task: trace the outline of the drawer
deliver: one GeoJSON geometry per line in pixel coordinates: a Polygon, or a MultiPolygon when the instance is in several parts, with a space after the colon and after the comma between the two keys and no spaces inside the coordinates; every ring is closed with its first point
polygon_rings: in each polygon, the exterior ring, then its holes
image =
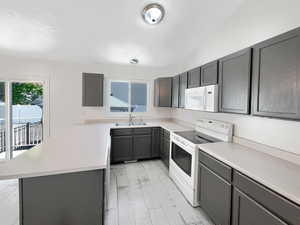
{"type": "Polygon", "coordinates": [[[204,152],[200,150],[199,153],[199,161],[206,166],[211,170],[226,180],[226,181],[231,182],[232,180],[232,168],[229,166],[216,159],[204,152]]]}
{"type": "Polygon", "coordinates": [[[152,132],[152,128],[133,128],[133,134],[151,134],[152,132]]]}
{"type": "Polygon", "coordinates": [[[290,201],[278,194],[269,189],[246,176],[236,171],[235,171],[233,176],[233,180],[234,186],[253,199],[275,215],[276,215],[289,224],[293,225],[300,224],[300,206],[290,201]]]}
{"type": "Polygon", "coordinates": [[[111,136],[118,136],[131,135],[132,133],[132,129],[130,128],[123,128],[119,129],[111,129],[111,136]]]}

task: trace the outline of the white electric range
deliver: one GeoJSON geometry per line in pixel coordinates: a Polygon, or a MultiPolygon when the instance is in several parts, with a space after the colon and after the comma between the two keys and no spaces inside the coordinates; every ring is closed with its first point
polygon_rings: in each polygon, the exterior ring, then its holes
{"type": "Polygon", "coordinates": [[[199,206],[198,197],[198,160],[199,147],[203,144],[219,142],[232,142],[233,124],[227,123],[225,122],[202,119],[196,122],[195,130],[179,132],[175,132],[171,134],[170,163],[169,174],[172,179],[181,191],[190,204],[195,207],[199,206]]]}

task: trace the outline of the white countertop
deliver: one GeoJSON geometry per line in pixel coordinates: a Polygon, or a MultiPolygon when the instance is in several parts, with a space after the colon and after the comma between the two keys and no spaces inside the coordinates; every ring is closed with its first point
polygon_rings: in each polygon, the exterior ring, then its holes
{"type": "Polygon", "coordinates": [[[300,205],[300,165],[295,164],[290,162],[247,147],[238,144],[221,142],[219,143],[203,144],[199,146],[200,149],[219,160],[264,185],[300,205]]]}
{"type": "MultiPolygon", "coordinates": [[[[124,126],[117,126],[113,123],[90,123],[88,124],[81,124],[75,125],[45,140],[42,144],[38,145],[9,161],[0,162],[0,180],[50,175],[55,174],[67,173],[107,168],[109,166],[110,136],[110,128],[127,128],[124,126]]],[[[177,131],[191,129],[191,128],[184,127],[173,122],[151,122],[144,126],[130,126],[130,128],[139,127],[162,127],[170,131],[177,131]]]]}

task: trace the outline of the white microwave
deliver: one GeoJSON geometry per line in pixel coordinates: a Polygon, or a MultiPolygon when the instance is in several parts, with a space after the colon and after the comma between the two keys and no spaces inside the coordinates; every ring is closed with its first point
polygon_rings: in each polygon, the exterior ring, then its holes
{"type": "Polygon", "coordinates": [[[218,111],[218,85],[211,85],[207,86],[201,87],[186,89],[185,92],[185,109],[197,110],[201,111],[216,112],[218,111]]]}

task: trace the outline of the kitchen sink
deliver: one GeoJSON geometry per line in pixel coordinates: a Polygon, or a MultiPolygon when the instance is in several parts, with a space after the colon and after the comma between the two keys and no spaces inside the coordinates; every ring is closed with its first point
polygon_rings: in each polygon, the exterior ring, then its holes
{"type": "Polygon", "coordinates": [[[144,122],[130,122],[132,123],[126,122],[122,122],[124,123],[117,123],[114,125],[119,126],[141,126],[148,125],[144,122]]]}

